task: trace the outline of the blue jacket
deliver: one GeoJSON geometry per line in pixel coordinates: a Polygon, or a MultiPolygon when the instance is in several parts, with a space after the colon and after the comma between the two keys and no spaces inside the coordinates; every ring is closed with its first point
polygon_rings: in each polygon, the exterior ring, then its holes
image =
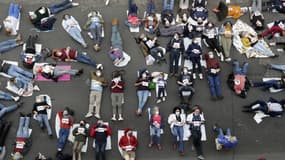
{"type": "Polygon", "coordinates": [[[187,49],[185,53],[185,58],[187,59],[196,58],[200,58],[200,56],[202,53],[202,49],[200,45],[198,44],[190,44],[187,49]],[[193,52],[194,49],[198,50],[198,51],[201,53],[197,54],[193,52]]]}
{"type": "Polygon", "coordinates": [[[225,148],[231,148],[235,147],[238,143],[238,140],[237,140],[233,142],[230,141],[229,138],[228,138],[224,136],[218,136],[218,140],[219,144],[220,144],[225,148]]]}

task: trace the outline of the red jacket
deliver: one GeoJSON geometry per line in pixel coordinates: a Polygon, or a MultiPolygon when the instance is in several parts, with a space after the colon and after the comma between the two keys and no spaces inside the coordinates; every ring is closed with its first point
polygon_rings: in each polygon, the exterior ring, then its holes
{"type": "Polygon", "coordinates": [[[26,141],[27,141],[27,138],[21,137],[17,137],[16,140],[16,144],[14,148],[14,152],[17,153],[15,152],[23,153],[26,141]]]}
{"type": "Polygon", "coordinates": [[[238,75],[234,75],[234,89],[236,93],[236,94],[240,94],[242,91],[243,89],[244,91],[246,79],[244,75],[242,75],[236,74],[238,75]]]}
{"type": "Polygon", "coordinates": [[[66,117],[63,117],[63,112],[59,112],[58,115],[59,115],[60,123],[60,128],[62,128],[69,129],[72,125],[73,127],[73,121],[71,117],[70,116],[66,117]]]}
{"type": "Polygon", "coordinates": [[[123,147],[129,146],[133,146],[134,148],[130,151],[135,151],[138,144],[138,142],[135,136],[131,135],[132,136],[128,137],[125,132],[125,135],[121,137],[120,142],[119,140],[119,145],[122,149],[122,150],[126,151],[123,147]]]}

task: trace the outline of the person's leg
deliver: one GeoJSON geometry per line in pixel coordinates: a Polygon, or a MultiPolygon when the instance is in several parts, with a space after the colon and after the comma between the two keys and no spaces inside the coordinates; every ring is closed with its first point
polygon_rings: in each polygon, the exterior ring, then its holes
{"type": "Polygon", "coordinates": [[[201,136],[201,132],[199,131],[194,131],[192,137],[193,135],[193,143],[195,147],[197,155],[198,156],[203,155],[202,149],[201,136]]]}
{"type": "Polygon", "coordinates": [[[79,70],[75,69],[68,69],[60,68],[56,67],[54,70],[54,75],[55,77],[59,77],[65,74],[68,74],[73,75],[73,76],[78,74],[79,72],[79,70]]]}
{"type": "Polygon", "coordinates": [[[23,129],[25,121],[25,117],[20,117],[19,119],[19,123],[17,131],[16,137],[23,137],[23,129]]]}
{"type": "Polygon", "coordinates": [[[16,39],[9,39],[11,40],[4,41],[0,43],[0,53],[3,53],[12,49],[18,46],[16,39]]]}
{"type": "Polygon", "coordinates": [[[216,94],[218,97],[222,97],[221,83],[220,79],[220,75],[219,74],[215,76],[214,77],[214,85],[216,93],[216,94]]]}
{"type": "Polygon", "coordinates": [[[85,143],[83,142],[79,142],[78,147],[77,145],[77,149],[78,159],[76,160],[81,160],[81,150],[85,143]]]}
{"type": "Polygon", "coordinates": [[[96,35],[94,39],[95,43],[96,44],[101,45],[102,41],[102,26],[99,22],[96,26],[96,30],[95,28],[96,33],[95,31],[96,35]]]}
{"type": "Polygon", "coordinates": [[[149,93],[149,91],[148,90],[144,90],[143,93],[141,105],[141,110],[142,110],[146,103],[148,99],[149,93]]]}
{"type": "Polygon", "coordinates": [[[262,12],[262,0],[257,0],[257,2],[256,7],[258,11],[262,12]]]}
{"type": "Polygon", "coordinates": [[[112,104],[113,115],[116,115],[117,113],[117,97],[116,93],[111,93],[111,106],[112,104]]]}
{"type": "MultiPolygon", "coordinates": [[[[106,143],[104,143],[102,144],[101,145],[100,149],[101,155],[102,160],[106,160],[105,150],[106,146],[106,143]]],[[[96,158],[96,160],[97,160],[97,159],[96,158]]]]}
{"type": "Polygon", "coordinates": [[[73,160],[77,160],[77,147],[79,143],[78,141],[74,141],[72,150],[73,152],[73,157],[72,155],[73,160]]]}
{"type": "Polygon", "coordinates": [[[143,107],[142,103],[143,105],[143,91],[139,90],[138,92],[137,90],[138,102],[138,109],[140,109],[140,111],[143,107]]]}
{"type": "Polygon", "coordinates": [[[97,67],[97,63],[87,55],[80,53],[78,53],[76,59],[78,62],[84,63],[90,65],[94,66],[92,67],[97,67]]]}
{"type": "Polygon", "coordinates": [[[230,128],[227,128],[226,130],[226,134],[227,136],[231,136],[231,132],[230,128]]]}
{"type": "Polygon", "coordinates": [[[184,146],[183,141],[184,131],[182,126],[181,126],[179,127],[178,128],[178,132],[179,140],[178,151],[180,152],[184,152],[184,146]]]}
{"type": "Polygon", "coordinates": [[[191,58],[192,66],[193,75],[194,74],[196,74],[196,66],[197,64],[195,58],[191,58]]]}
{"type": "Polygon", "coordinates": [[[43,128],[44,127],[43,122],[43,115],[42,114],[38,114],[37,116],[37,120],[40,126],[40,128],[43,128]]]}
{"type": "Polygon", "coordinates": [[[241,69],[239,65],[239,62],[237,61],[233,61],[233,74],[240,74],[241,73],[241,69]]]}
{"type": "Polygon", "coordinates": [[[157,145],[160,145],[161,143],[161,138],[160,140],[161,133],[161,129],[159,128],[155,128],[155,135],[157,138],[157,145]]]}
{"type": "Polygon", "coordinates": [[[48,133],[48,135],[52,135],[52,131],[48,118],[49,117],[45,114],[43,114],[43,121],[47,129],[48,133]]]}
{"type": "Polygon", "coordinates": [[[218,133],[218,137],[223,137],[224,135],[222,128],[217,128],[218,133]]]}
{"type": "Polygon", "coordinates": [[[25,77],[23,78],[28,80],[26,81],[31,81],[29,80],[33,79],[33,73],[32,73],[21,68],[15,65],[11,65],[9,69],[10,71],[10,69],[17,73],[18,74],[22,75],[23,76],[25,77]]]}
{"type": "Polygon", "coordinates": [[[50,10],[51,14],[56,14],[64,10],[72,7],[73,6],[71,2],[69,1],[71,0],[64,0],[64,1],[54,4],[53,4],[48,7],[50,10]]]}
{"type": "Polygon", "coordinates": [[[163,10],[169,9],[168,8],[168,2],[167,4],[168,0],[164,0],[163,3],[163,10]]]}
{"type": "Polygon", "coordinates": [[[100,115],[101,104],[102,96],[102,92],[98,91],[95,91],[95,97],[96,95],[95,104],[96,108],[95,109],[95,113],[98,115],[100,115]]]}
{"type": "Polygon", "coordinates": [[[201,61],[200,57],[196,59],[196,61],[198,68],[198,73],[201,74],[202,74],[202,70],[201,61]]]}
{"type": "Polygon", "coordinates": [[[217,97],[217,94],[216,93],[214,81],[215,77],[214,76],[208,75],[207,77],[208,81],[211,94],[212,97],[217,97]]]}
{"type": "Polygon", "coordinates": [[[175,53],[175,56],[174,59],[175,57],[174,61],[175,63],[174,68],[174,72],[177,73],[178,73],[179,68],[179,64],[177,63],[179,63],[180,53],[175,53]]]}
{"type": "Polygon", "coordinates": [[[0,148],[4,146],[5,145],[5,141],[8,134],[9,130],[11,126],[11,123],[10,122],[6,122],[5,124],[4,122],[4,125],[1,129],[0,145],[0,148]]]}
{"type": "Polygon", "coordinates": [[[176,126],[175,125],[172,129],[173,140],[173,144],[176,145],[178,141],[177,142],[177,138],[179,135],[178,134],[179,130],[178,132],[178,127],[176,126]]]}
{"type": "Polygon", "coordinates": [[[59,132],[58,142],[57,143],[57,147],[58,151],[62,151],[65,145],[69,132],[69,130],[64,128],[61,128],[59,132]]]}
{"type": "Polygon", "coordinates": [[[172,10],[174,9],[174,0],[170,0],[169,9],[172,10]]]}
{"type": "Polygon", "coordinates": [[[170,74],[173,73],[174,68],[175,54],[177,54],[172,51],[170,51],[169,58],[170,63],[169,64],[169,72],[170,74]]]}
{"type": "Polygon", "coordinates": [[[83,45],[87,45],[86,44],[82,36],[80,30],[76,27],[72,27],[74,28],[71,28],[68,32],[71,37],[76,41],[82,45],[85,46],[83,45]]]}
{"type": "Polygon", "coordinates": [[[118,110],[118,114],[122,116],[122,108],[124,96],[124,93],[118,93],[118,98],[117,96],[118,100],[117,102],[118,110]]]}
{"type": "Polygon", "coordinates": [[[95,154],[96,160],[100,160],[100,154],[101,148],[101,144],[97,143],[95,143],[95,154]]]}
{"type": "Polygon", "coordinates": [[[122,39],[119,31],[117,26],[112,26],[112,31],[111,44],[113,47],[117,47],[122,48],[122,39]]]}
{"type": "Polygon", "coordinates": [[[91,114],[91,116],[94,112],[95,100],[95,97],[96,99],[95,94],[96,96],[95,91],[90,91],[89,100],[89,106],[88,113],[86,114],[91,114]]]}
{"type": "Polygon", "coordinates": [[[278,81],[274,80],[269,80],[271,81],[259,82],[255,82],[253,83],[253,87],[266,87],[267,88],[275,86],[273,85],[278,81]]]}
{"type": "Polygon", "coordinates": [[[13,97],[13,95],[7,92],[1,91],[0,89],[0,99],[5,100],[11,101],[14,100],[13,97]]]}
{"type": "Polygon", "coordinates": [[[7,113],[11,112],[17,109],[17,105],[15,104],[16,105],[6,106],[8,107],[3,107],[0,112],[0,119],[7,113]]]}
{"type": "Polygon", "coordinates": [[[270,64],[270,68],[276,70],[284,72],[285,70],[285,65],[280,65],[270,64]]]}
{"type": "Polygon", "coordinates": [[[23,137],[27,138],[30,137],[29,131],[30,127],[29,128],[30,124],[30,117],[25,117],[25,120],[23,128],[23,137]]]}
{"type": "Polygon", "coordinates": [[[248,65],[250,64],[246,63],[245,63],[242,68],[241,72],[243,75],[247,75],[246,74],[248,70],[248,65]]]}

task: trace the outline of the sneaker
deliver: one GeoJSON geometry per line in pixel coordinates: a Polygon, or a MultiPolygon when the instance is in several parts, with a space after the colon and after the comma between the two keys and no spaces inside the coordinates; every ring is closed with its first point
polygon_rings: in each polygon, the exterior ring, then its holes
{"type": "Polygon", "coordinates": [[[148,146],[150,149],[153,145],[153,143],[149,143],[148,146]]]}
{"type": "Polygon", "coordinates": [[[93,41],[94,38],[91,32],[89,32],[87,33],[91,40],[92,39],[93,41]]]}
{"type": "Polygon", "coordinates": [[[220,59],[222,63],[224,61],[224,57],[221,53],[220,59]]]}
{"type": "Polygon", "coordinates": [[[270,46],[275,46],[277,44],[274,42],[269,43],[270,46]]]}
{"type": "Polygon", "coordinates": [[[155,102],[158,104],[162,102],[161,101],[163,100],[159,99],[155,102]]]}
{"type": "Polygon", "coordinates": [[[38,85],[35,85],[33,88],[34,91],[40,91],[40,89],[38,85]]]}
{"type": "Polygon", "coordinates": [[[100,46],[97,44],[96,43],[93,47],[94,50],[98,52],[100,50],[100,46]]]}
{"type": "Polygon", "coordinates": [[[225,60],[226,62],[230,62],[231,60],[230,56],[229,58],[228,56],[225,60]]]}
{"type": "Polygon", "coordinates": [[[27,117],[32,117],[32,113],[30,113],[25,116],[27,117]]]}
{"type": "Polygon", "coordinates": [[[193,73],[193,79],[196,79],[196,75],[197,74],[193,73]]]}
{"type": "Polygon", "coordinates": [[[214,123],[213,128],[212,126],[213,131],[217,131],[216,130],[218,127],[217,123],[214,123]]]}
{"type": "Polygon", "coordinates": [[[162,97],[162,101],[165,101],[167,99],[164,97],[162,97]]]}
{"type": "Polygon", "coordinates": [[[23,103],[25,102],[18,102],[17,105],[18,108],[23,106],[23,103]]]}
{"type": "Polygon", "coordinates": [[[101,116],[99,114],[95,114],[94,117],[98,119],[101,119],[101,116]]]}
{"type": "Polygon", "coordinates": [[[85,118],[87,118],[92,117],[92,113],[87,113],[85,116],[85,118]]]}
{"type": "Polygon", "coordinates": [[[16,38],[17,43],[18,41],[22,41],[22,35],[19,33],[16,38]]]}
{"type": "Polygon", "coordinates": [[[108,0],[106,0],[105,5],[107,6],[108,5],[110,1],[108,0]]]}
{"type": "Polygon", "coordinates": [[[116,121],[117,120],[115,116],[114,115],[111,119],[112,121],[116,121]]]}
{"type": "Polygon", "coordinates": [[[123,121],[124,120],[122,116],[119,116],[118,121],[123,121]]]}
{"type": "Polygon", "coordinates": [[[77,3],[73,2],[72,5],[72,6],[76,7],[74,6],[79,6],[79,3],[77,3]]]}
{"type": "Polygon", "coordinates": [[[17,102],[18,101],[20,100],[20,97],[18,96],[12,96],[12,99],[17,102]]]}
{"type": "Polygon", "coordinates": [[[76,73],[77,76],[81,76],[79,75],[83,74],[84,70],[82,69],[81,69],[76,73]]]}
{"type": "Polygon", "coordinates": [[[217,98],[220,100],[224,99],[224,96],[218,96],[217,98]]]}
{"type": "Polygon", "coordinates": [[[200,160],[204,160],[205,158],[201,155],[200,154],[197,158],[200,160]]]}
{"type": "Polygon", "coordinates": [[[202,80],[203,78],[203,74],[201,72],[199,75],[199,79],[202,80]]]}
{"type": "Polygon", "coordinates": [[[25,117],[25,114],[21,112],[19,112],[20,117],[25,117]]]}

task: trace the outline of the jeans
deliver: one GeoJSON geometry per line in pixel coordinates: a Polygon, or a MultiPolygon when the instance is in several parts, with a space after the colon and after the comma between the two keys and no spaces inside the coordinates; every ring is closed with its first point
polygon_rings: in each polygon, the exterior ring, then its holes
{"type": "Polygon", "coordinates": [[[163,10],[173,10],[174,6],[174,0],[170,0],[169,4],[168,1],[169,0],[164,0],[163,5],[163,10]]]}
{"type": "Polygon", "coordinates": [[[184,131],[183,126],[176,126],[174,125],[172,129],[173,139],[175,145],[177,142],[177,137],[179,137],[178,144],[178,151],[180,152],[184,152],[184,146],[183,141],[184,131]]]}
{"type": "Polygon", "coordinates": [[[3,53],[12,49],[18,46],[17,41],[16,43],[16,39],[12,39],[8,40],[0,42],[0,53],[3,53]]]}
{"type": "Polygon", "coordinates": [[[262,12],[262,0],[253,0],[252,5],[252,9],[250,10],[254,11],[258,11],[262,12]]]}
{"type": "Polygon", "coordinates": [[[30,117],[20,117],[19,124],[16,137],[19,138],[29,138],[29,129],[30,121],[30,117]]]}
{"type": "Polygon", "coordinates": [[[52,130],[50,125],[49,122],[47,114],[38,114],[37,116],[37,120],[39,123],[40,127],[43,127],[44,124],[47,129],[48,133],[48,135],[52,135],[52,130]]]}
{"type": "Polygon", "coordinates": [[[155,47],[150,49],[150,54],[158,61],[160,61],[164,59],[163,51],[164,50],[159,47],[155,47]]]}
{"type": "Polygon", "coordinates": [[[171,36],[175,34],[176,33],[182,34],[184,30],[184,26],[180,25],[176,26],[171,26],[168,28],[162,28],[158,31],[160,31],[160,35],[163,36],[171,36]]]}
{"type": "Polygon", "coordinates": [[[201,61],[199,60],[201,60],[200,57],[191,57],[190,59],[192,63],[193,74],[196,73],[196,64],[198,67],[198,72],[199,74],[202,73],[201,61]]]}
{"type": "Polygon", "coordinates": [[[73,7],[72,3],[68,0],[64,0],[64,1],[51,5],[48,7],[51,13],[52,14],[56,14],[66,9],[73,7]]]}
{"type": "Polygon", "coordinates": [[[76,59],[78,62],[90,65],[96,68],[97,67],[97,63],[87,55],[86,54],[78,53],[76,59]]]}
{"type": "Polygon", "coordinates": [[[133,14],[137,15],[138,11],[138,8],[136,4],[132,2],[134,1],[133,0],[129,0],[129,1],[128,5],[129,3],[128,10],[129,10],[128,15],[133,14]]]}
{"type": "Polygon", "coordinates": [[[150,141],[150,143],[154,143],[155,136],[157,139],[157,144],[160,144],[161,142],[160,138],[161,132],[161,128],[156,128],[158,127],[151,126],[150,141]]]}
{"type": "Polygon", "coordinates": [[[88,113],[91,113],[91,115],[94,111],[93,112],[94,106],[96,106],[95,113],[100,115],[101,102],[102,96],[102,91],[98,91],[92,90],[90,92],[89,104],[89,108],[88,113]]]}
{"type": "Polygon", "coordinates": [[[248,63],[245,63],[242,68],[240,68],[239,63],[240,62],[234,61],[233,64],[234,66],[233,71],[234,75],[238,74],[242,75],[246,75],[248,67],[248,63]]]}
{"type": "Polygon", "coordinates": [[[122,44],[123,46],[122,41],[122,39],[118,30],[118,26],[117,25],[113,25],[115,26],[112,26],[112,31],[111,40],[111,44],[112,48],[117,48],[122,49],[122,44]]]}
{"type": "Polygon", "coordinates": [[[193,144],[196,150],[197,157],[198,156],[203,155],[202,147],[201,138],[201,131],[199,130],[191,130],[191,132],[193,140],[193,144]]]}
{"type": "Polygon", "coordinates": [[[285,65],[280,65],[270,64],[271,68],[275,70],[282,71],[284,74],[285,72],[285,65]]]}
{"type": "Polygon", "coordinates": [[[255,44],[254,44],[253,48],[259,52],[259,53],[263,55],[267,56],[271,57],[269,56],[274,56],[274,54],[269,48],[265,47],[263,42],[261,41],[259,41],[255,44]]]}
{"type": "Polygon", "coordinates": [[[142,110],[147,101],[149,94],[149,90],[139,90],[137,91],[138,101],[138,109],[142,110]]]}
{"type": "MultiPolygon", "coordinates": [[[[215,131],[216,132],[218,133],[218,137],[222,137],[220,138],[224,137],[224,133],[222,128],[216,128],[215,131]]],[[[227,136],[231,136],[231,132],[230,128],[227,128],[226,130],[226,134],[227,136]]]]}
{"type": "Polygon", "coordinates": [[[9,122],[4,122],[0,121],[0,126],[1,124],[0,128],[1,132],[0,133],[0,154],[4,145],[5,147],[5,141],[8,134],[9,130],[11,126],[11,123],[9,122]]]}
{"type": "Polygon", "coordinates": [[[96,143],[95,148],[96,156],[96,160],[106,160],[105,153],[106,143],[104,143],[100,144],[96,143]]]}
{"type": "Polygon", "coordinates": [[[21,81],[23,81],[25,83],[30,83],[33,78],[33,73],[26,71],[19,67],[15,65],[10,65],[9,70],[8,68],[7,74],[12,76],[20,80],[21,81]]]}
{"type": "Polygon", "coordinates": [[[157,98],[159,99],[163,97],[166,97],[165,93],[166,89],[167,88],[162,87],[164,88],[158,88],[157,98]]]}
{"type": "Polygon", "coordinates": [[[75,40],[79,43],[84,46],[86,45],[85,41],[82,36],[81,33],[81,31],[76,27],[75,26],[71,27],[68,31],[69,35],[75,40]]]}
{"type": "Polygon", "coordinates": [[[4,105],[0,103],[0,119],[7,113],[11,112],[17,109],[17,105],[13,105],[5,107],[4,105]]]}
{"type": "Polygon", "coordinates": [[[147,10],[146,11],[147,15],[155,13],[155,4],[153,0],[149,0],[147,4],[147,10]]]}
{"type": "Polygon", "coordinates": [[[0,99],[3,100],[7,100],[11,101],[15,99],[12,98],[13,95],[7,92],[1,91],[0,92],[0,99]]]}
{"type": "Polygon", "coordinates": [[[78,71],[77,69],[67,69],[55,67],[54,70],[54,77],[56,78],[61,76],[65,74],[75,75],[79,72],[78,71]]]}
{"type": "Polygon", "coordinates": [[[208,74],[208,76],[207,76],[210,89],[211,95],[214,97],[220,97],[222,96],[220,82],[220,76],[219,74],[213,75],[208,74]]]}
{"type": "Polygon", "coordinates": [[[101,45],[102,41],[102,24],[97,22],[91,22],[89,29],[93,37],[94,43],[95,41],[95,44],[101,45]]]}
{"type": "Polygon", "coordinates": [[[61,152],[62,151],[65,145],[69,135],[70,129],[68,128],[60,128],[58,141],[57,146],[58,150],[59,148],[61,152]]]}
{"type": "Polygon", "coordinates": [[[273,87],[275,89],[281,89],[282,88],[280,84],[278,83],[281,81],[277,80],[268,80],[270,81],[260,82],[254,82],[254,87],[263,87],[268,88],[273,87]]]}
{"type": "Polygon", "coordinates": [[[20,5],[15,3],[10,3],[8,14],[8,16],[15,17],[17,19],[19,19],[20,13],[20,5]]]}
{"type": "Polygon", "coordinates": [[[180,56],[180,52],[178,51],[174,51],[173,49],[170,53],[169,57],[170,59],[169,68],[169,72],[171,73],[175,72],[173,73],[178,73],[179,66],[178,65],[180,56]]]}

